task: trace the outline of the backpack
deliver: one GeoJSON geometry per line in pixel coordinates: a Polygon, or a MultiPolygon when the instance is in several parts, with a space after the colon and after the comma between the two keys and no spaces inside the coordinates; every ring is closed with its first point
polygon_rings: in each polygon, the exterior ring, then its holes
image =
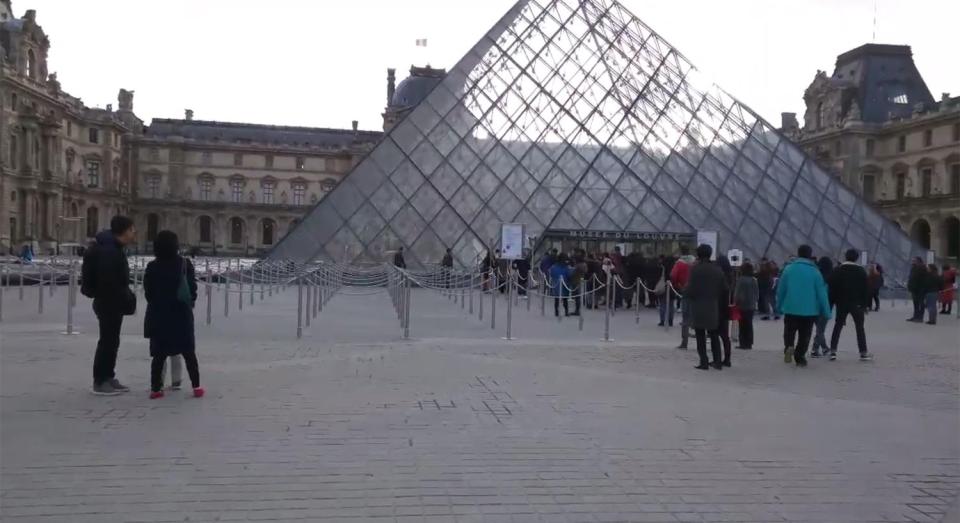
{"type": "Polygon", "coordinates": [[[96,294],[96,290],[97,286],[96,281],[97,271],[98,265],[96,256],[98,249],[94,247],[90,247],[86,252],[83,257],[81,268],[81,292],[85,297],[94,298],[96,294]]]}

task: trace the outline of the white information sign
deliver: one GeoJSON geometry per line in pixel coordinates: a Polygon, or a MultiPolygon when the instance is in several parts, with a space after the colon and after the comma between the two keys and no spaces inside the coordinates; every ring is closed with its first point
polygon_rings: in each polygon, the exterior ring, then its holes
{"type": "Polygon", "coordinates": [[[936,263],[936,255],[935,251],[929,249],[926,253],[926,261],[927,265],[936,263]]]}
{"type": "Polygon", "coordinates": [[[696,242],[697,246],[703,244],[707,244],[711,246],[713,250],[711,256],[711,260],[716,260],[717,252],[717,231],[697,231],[697,240],[696,242]]]}
{"type": "Polygon", "coordinates": [[[501,258],[514,260],[523,258],[523,249],[525,245],[524,224],[504,223],[501,227],[501,258]]]}
{"type": "Polygon", "coordinates": [[[732,267],[741,267],[743,263],[743,255],[741,249],[730,249],[727,254],[727,257],[732,267]]]}
{"type": "Polygon", "coordinates": [[[860,253],[859,265],[866,267],[868,263],[868,254],[866,250],[861,250],[860,253]]]}

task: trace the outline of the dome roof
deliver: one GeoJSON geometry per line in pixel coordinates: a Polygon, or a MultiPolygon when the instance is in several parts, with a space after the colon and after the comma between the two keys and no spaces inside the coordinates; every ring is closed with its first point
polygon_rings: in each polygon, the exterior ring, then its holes
{"type": "Polygon", "coordinates": [[[418,105],[433,89],[436,85],[442,81],[446,73],[445,69],[433,69],[428,66],[423,68],[415,67],[411,67],[410,75],[398,84],[390,102],[391,107],[399,109],[411,107],[418,105]]]}

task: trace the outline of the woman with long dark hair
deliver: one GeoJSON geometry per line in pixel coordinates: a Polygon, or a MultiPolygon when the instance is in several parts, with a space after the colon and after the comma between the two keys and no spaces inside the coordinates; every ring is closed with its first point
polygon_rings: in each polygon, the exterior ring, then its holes
{"type": "Polygon", "coordinates": [[[158,233],[154,242],[155,259],[146,266],[143,283],[147,305],[145,320],[145,337],[150,340],[151,370],[151,399],[163,398],[164,394],[162,389],[164,363],[168,357],[182,356],[193,387],[193,395],[198,398],[204,396],[204,389],[200,387],[198,365],[195,350],[195,341],[193,307],[197,297],[197,288],[193,264],[179,255],[178,235],[170,231],[165,230],[158,233]]]}

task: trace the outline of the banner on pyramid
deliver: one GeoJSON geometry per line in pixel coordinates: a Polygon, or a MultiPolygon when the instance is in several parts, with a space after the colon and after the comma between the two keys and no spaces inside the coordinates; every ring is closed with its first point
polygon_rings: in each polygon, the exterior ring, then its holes
{"type": "Polygon", "coordinates": [[[497,248],[501,223],[522,223],[541,248],[552,231],[610,231],[624,235],[661,234],[689,237],[699,230],[717,231],[717,250],[741,249],[746,259],[787,260],[801,243],[811,244],[816,254],[838,257],[845,248],[857,248],[885,267],[893,280],[903,280],[911,257],[925,255],[924,250],[754,112],[703,77],[684,56],[620,4],[604,0],[519,1],[480,40],[408,116],[394,126],[379,143],[270,253],[270,258],[347,263],[382,263],[401,246],[410,267],[436,266],[450,247],[459,266],[474,269],[487,251],[497,248]]]}

